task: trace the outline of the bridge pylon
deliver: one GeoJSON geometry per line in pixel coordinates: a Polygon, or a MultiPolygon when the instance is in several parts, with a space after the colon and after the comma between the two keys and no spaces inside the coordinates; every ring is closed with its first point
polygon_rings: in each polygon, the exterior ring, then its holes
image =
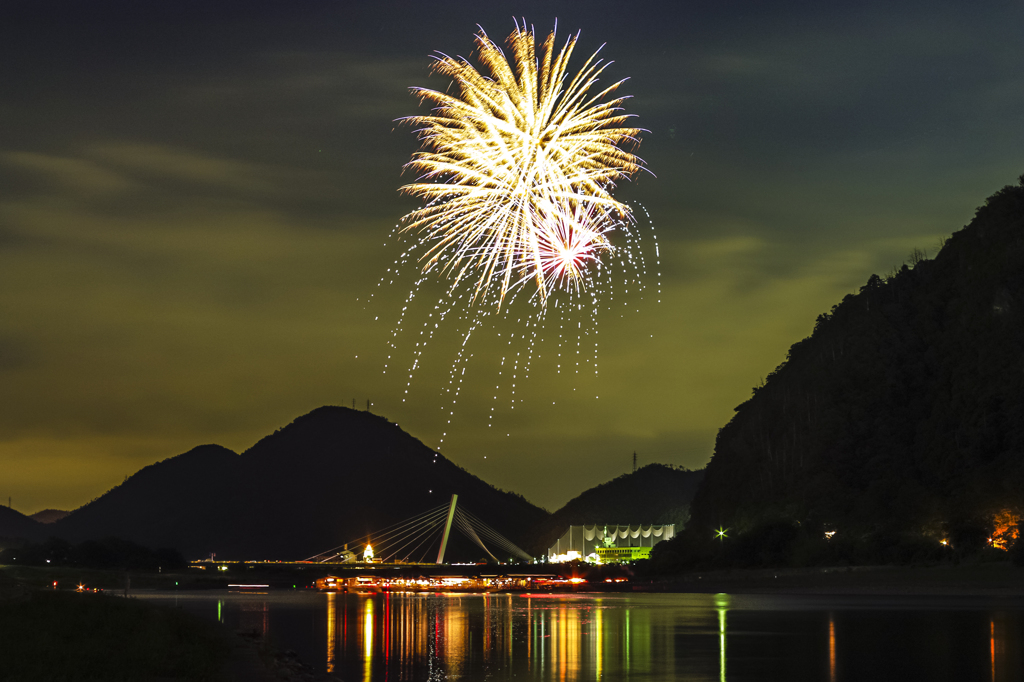
{"type": "Polygon", "coordinates": [[[436,564],[443,564],[446,547],[455,513],[458,495],[453,493],[451,500],[446,523],[441,543],[436,564]]]}

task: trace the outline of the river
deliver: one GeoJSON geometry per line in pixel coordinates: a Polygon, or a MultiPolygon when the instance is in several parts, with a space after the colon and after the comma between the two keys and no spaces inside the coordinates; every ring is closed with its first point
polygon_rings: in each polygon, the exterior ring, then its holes
{"type": "Polygon", "coordinates": [[[170,604],[226,624],[230,629],[257,632],[279,648],[294,650],[301,659],[348,682],[423,680],[556,680],[735,681],[754,680],[850,682],[856,680],[1000,681],[1021,679],[1023,601],[990,598],[860,597],[700,594],[402,594],[366,595],[277,590],[264,592],[140,592],[137,596],[170,604]]]}

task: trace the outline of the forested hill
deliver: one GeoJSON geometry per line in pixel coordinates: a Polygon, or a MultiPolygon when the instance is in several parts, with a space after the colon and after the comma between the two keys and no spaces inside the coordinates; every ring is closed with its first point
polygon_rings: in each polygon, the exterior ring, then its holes
{"type": "Polygon", "coordinates": [[[674,524],[678,533],[687,522],[691,500],[703,477],[703,470],[691,471],[662,464],[649,464],[631,473],[625,474],[585,491],[536,525],[532,532],[531,551],[540,556],[572,525],[590,524],[625,525],[674,524]]]}
{"type": "Polygon", "coordinates": [[[43,524],[6,506],[0,506],[0,549],[9,546],[19,546],[25,540],[36,540],[45,533],[43,524]]]}
{"type": "Polygon", "coordinates": [[[990,518],[999,509],[1024,507],[1024,175],[1020,185],[1004,187],[979,208],[970,224],[950,237],[932,261],[915,252],[912,263],[884,278],[872,275],[865,286],[819,317],[810,337],[793,345],[786,359],[719,432],[714,453],[691,509],[691,528],[702,535],[721,524],[739,531],[770,521],[798,522],[806,529],[821,527],[864,533],[877,530],[927,532],[990,518]]]}

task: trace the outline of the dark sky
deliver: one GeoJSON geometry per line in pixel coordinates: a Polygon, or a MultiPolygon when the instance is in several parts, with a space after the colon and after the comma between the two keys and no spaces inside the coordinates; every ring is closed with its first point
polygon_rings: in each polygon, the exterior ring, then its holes
{"type": "MultiPolygon", "coordinates": [[[[442,453],[473,473],[553,510],[584,489],[629,470],[632,458],[698,467],[708,461],[716,432],[821,314],[876,273],[885,274],[917,247],[933,253],[940,238],[963,226],[986,196],[1024,172],[1024,3],[1014,2],[365,3],[339,2],[6,2],[0,29],[0,492],[24,512],[80,506],[145,465],[212,441],[239,450],[322,404],[366,403],[434,448],[447,430],[442,453]],[[405,396],[416,325],[388,346],[413,273],[388,288],[376,285],[401,250],[387,235],[413,203],[396,192],[416,140],[393,120],[419,111],[408,86],[445,87],[429,70],[431,51],[469,55],[477,23],[498,39],[513,30],[513,16],[526,18],[539,32],[583,30],[574,64],[605,42],[609,81],[628,76],[629,109],[648,131],[638,151],[654,173],[618,189],[617,198],[647,206],[662,248],[660,304],[651,273],[643,301],[633,292],[600,317],[599,373],[554,373],[551,341],[540,343],[531,378],[517,386],[515,410],[497,369],[509,332],[474,335],[456,413],[448,418],[442,393],[459,344],[452,325],[430,344],[405,396]],[[381,373],[389,353],[397,372],[381,373]]],[[[414,301],[412,319],[418,325],[430,303],[425,294],[414,301]]],[[[653,240],[642,243],[653,271],[653,240]]]]}

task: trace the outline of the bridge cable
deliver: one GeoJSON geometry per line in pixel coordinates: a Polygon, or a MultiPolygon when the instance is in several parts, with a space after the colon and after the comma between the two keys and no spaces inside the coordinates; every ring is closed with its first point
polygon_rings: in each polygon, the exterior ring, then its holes
{"type": "Polygon", "coordinates": [[[439,511],[429,518],[420,520],[416,525],[410,528],[405,528],[400,531],[392,531],[389,535],[382,537],[378,535],[375,541],[379,549],[377,554],[382,556],[394,553],[392,550],[397,546],[400,548],[405,544],[398,544],[405,542],[411,535],[414,539],[424,532],[424,528],[429,529],[435,525],[442,522],[445,512],[439,511]]]}
{"type": "Polygon", "coordinates": [[[389,543],[387,553],[391,556],[397,556],[402,550],[418,540],[419,542],[409,554],[422,544],[424,538],[434,535],[439,527],[443,526],[444,521],[443,517],[437,516],[433,521],[421,528],[417,532],[407,534],[394,543],[389,543]],[[396,543],[400,541],[404,541],[400,546],[396,543]]]}
{"type": "Polygon", "coordinates": [[[497,559],[487,548],[464,516],[457,514],[455,520],[462,532],[482,549],[497,563],[501,563],[497,559]]]}
{"type": "Polygon", "coordinates": [[[530,560],[532,557],[516,545],[467,510],[461,510],[466,516],[470,523],[482,534],[490,538],[496,544],[503,549],[525,560],[530,560]]]}
{"type": "Polygon", "coordinates": [[[449,505],[445,504],[405,520],[396,523],[372,534],[363,535],[356,538],[349,542],[331,549],[309,557],[304,561],[315,561],[319,560],[321,563],[329,559],[318,559],[333,552],[337,553],[333,556],[338,556],[348,544],[359,544],[362,539],[371,539],[375,536],[379,538],[383,532],[385,541],[389,536],[402,529],[419,522],[428,517],[445,513],[449,505]]]}

